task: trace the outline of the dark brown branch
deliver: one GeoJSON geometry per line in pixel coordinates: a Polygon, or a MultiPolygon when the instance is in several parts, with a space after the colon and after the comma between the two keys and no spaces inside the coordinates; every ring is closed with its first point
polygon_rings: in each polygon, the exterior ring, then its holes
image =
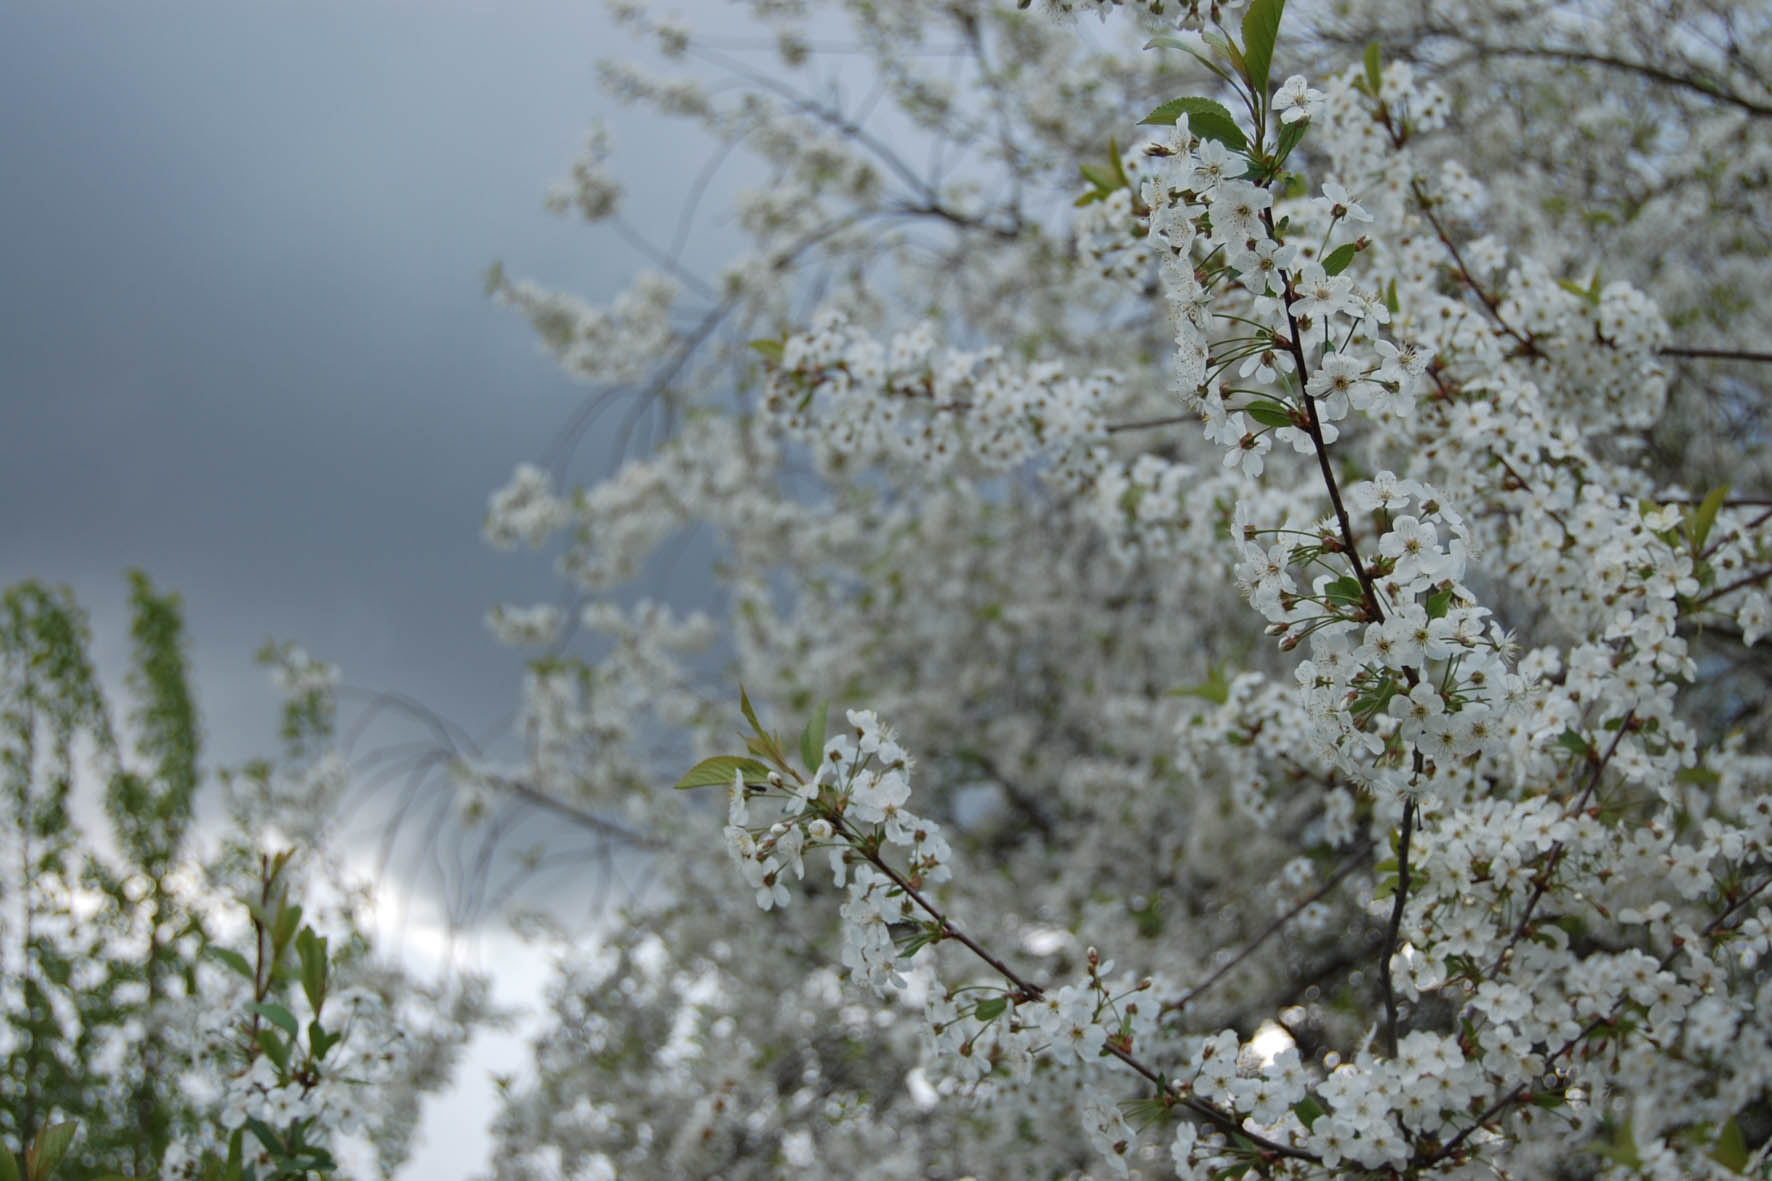
{"type": "MultiPolygon", "coordinates": [[[[960,929],[907,879],[881,857],[871,842],[861,836],[838,814],[826,812],[826,817],[847,842],[935,922],[943,938],[956,940],[989,966],[1014,988],[1019,996],[1032,1000],[1044,997],[1045,988],[1023,977],[960,929]]],[[[1295,1159],[1318,1162],[1314,1154],[1269,1140],[1243,1127],[1237,1117],[1191,1095],[1179,1100],[1180,1105],[1226,1134],[1245,1139],[1265,1152],[1295,1159]]],[[[1139,1060],[1130,1051],[1105,1040],[1102,1047],[1159,1089],[1168,1099],[1177,1097],[1174,1088],[1164,1076],[1139,1060]]]]}
{"type": "Polygon", "coordinates": [[[1748,361],[1762,363],[1772,363],[1772,352],[1742,349],[1724,349],[1678,346],[1665,346],[1658,350],[1660,355],[1677,357],[1748,361]]]}
{"type": "Polygon", "coordinates": [[[1731,92],[1701,78],[1684,75],[1647,63],[1631,61],[1592,51],[1570,48],[1515,46],[1495,46],[1468,42],[1480,57],[1529,57],[1581,62],[1637,74],[1663,84],[1693,91],[1723,104],[1733,106],[1759,117],[1772,117],[1772,106],[1731,92]]]}
{"type": "MultiPolygon", "coordinates": [[[[1309,372],[1298,323],[1292,309],[1298,297],[1290,274],[1283,274],[1283,300],[1288,327],[1288,344],[1299,382],[1300,394],[1307,412],[1306,428],[1312,440],[1319,466],[1341,533],[1346,552],[1362,590],[1362,601],[1368,621],[1378,622],[1385,618],[1372,579],[1359,555],[1350,518],[1346,509],[1331,465],[1314,397],[1308,393],[1309,372]]],[[[1276,238],[1271,210],[1262,210],[1261,217],[1270,238],[1276,238]]]]}
{"type": "Polygon", "coordinates": [[[1692,601],[1693,608],[1705,605],[1736,590],[1772,579],[1772,568],[1767,568],[1743,576],[1692,601]]]}
{"type": "MultiPolygon", "coordinates": [[[[1379,968],[1386,1018],[1385,1036],[1388,1056],[1395,1058],[1398,1052],[1398,1029],[1399,1019],[1391,968],[1402,922],[1410,879],[1408,858],[1418,803],[1412,796],[1405,803],[1398,846],[1397,877],[1392,910],[1388,923],[1379,968]]],[[[1415,755],[1419,774],[1421,757],[1418,750],[1415,755]]]]}
{"type": "Polygon", "coordinates": [[[1158,428],[1195,421],[1196,416],[1188,415],[1174,415],[1155,419],[1109,424],[1106,429],[1109,433],[1158,428]]]}

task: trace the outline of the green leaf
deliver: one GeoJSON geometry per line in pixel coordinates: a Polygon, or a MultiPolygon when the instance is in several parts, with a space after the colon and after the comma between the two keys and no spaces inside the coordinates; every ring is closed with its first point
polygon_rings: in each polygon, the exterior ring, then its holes
{"type": "Polygon", "coordinates": [[[1153,38],[1142,47],[1147,50],[1154,48],[1181,50],[1197,60],[1215,75],[1230,83],[1231,78],[1220,65],[1198,51],[1191,43],[1175,37],[1164,36],[1153,38]]]}
{"type": "Polygon", "coordinates": [[[1219,705],[1225,704],[1229,697],[1229,681],[1225,674],[1225,665],[1215,664],[1209,668],[1207,681],[1198,685],[1177,688],[1169,691],[1169,696],[1197,696],[1219,705]]]}
{"type": "Polygon", "coordinates": [[[1242,25],[1244,44],[1245,76],[1257,94],[1265,96],[1268,86],[1272,57],[1286,0],[1253,0],[1245,13],[1242,25]]]}
{"type": "Polygon", "coordinates": [[[1313,1096],[1307,1095],[1291,1109],[1309,1131],[1316,1120],[1326,1114],[1325,1110],[1316,1100],[1313,1096]]]}
{"type": "Polygon", "coordinates": [[[759,760],[784,766],[786,762],[780,751],[778,740],[773,735],[750,736],[745,741],[747,752],[754,756],[759,760]]]}
{"type": "Polygon", "coordinates": [[[1117,187],[1132,188],[1132,182],[1125,170],[1116,139],[1110,137],[1109,148],[1109,158],[1117,180],[1117,187]]]}
{"type": "Polygon", "coordinates": [[[248,1010],[258,1014],[285,1032],[293,1039],[299,1037],[299,1025],[296,1019],[287,1009],[275,1004],[262,1002],[248,1005],[248,1010]]]}
{"type": "Polygon", "coordinates": [[[311,927],[304,927],[297,937],[296,948],[300,962],[302,986],[312,1012],[316,1015],[320,1013],[326,993],[327,959],[327,939],[316,935],[311,927]]]}
{"type": "Polygon", "coordinates": [[[1209,29],[1202,32],[1202,39],[1223,58],[1231,63],[1236,72],[1246,82],[1250,79],[1246,60],[1240,49],[1223,33],[1215,29],[1209,29]]]}
{"type": "Polygon", "coordinates": [[[759,339],[748,342],[748,347],[760,353],[774,363],[778,364],[782,362],[785,350],[784,342],[779,340],[765,339],[759,339]]]}
{"type": "Polygon", "coordinates": [[[316,1059],[322,1059],[330,1049],[344,1037],[343,1033],[333,1033],[326,1031],[317,1019],[308,1024],[308,1039],[312,1056],[316,1059]]]}
{"type": "Polygon", "coordinates": [[[1397,294],[1396,281],[1393,277],[1389,282],[1385,292],[1385,304],[1394,319],[1399,312],[1400,306],[1397,294]]]}
{"type": "Polygon", "coordinates": [[[1302,140],[1309,129],[1311,123],[1307,118],[1282,125],[1278,138],[1273,164],[1276,170],[1280,167],[1302,140]]]}
{"type": "Polygon", "coordinates": [[[1611,1134],[1610,1142],[1595,1142],[1591,1150],[1628,1169],[1637,1169],[1642,1163],[1635,1141],[1632,1121],[1628,1118],[1621,1122],[1610,1124],[1611,1134]]]}
{"type": "Polygon", "coordinates": [[[1591,747],[1588,741],[1579,733],[1571,729],[1566,728],[1556,740],[1557,744],[1575,754],[1585,757],[1590,753],[1591,747]]]}
{"type": "Polygon", "coordinates": [[[1732,1117],[1723,1126],[1716,1147],[1709,1153],[1710,1157],[1724,1167],[1737,1174],[1744,1172],[1749,1160],[1749,1154],[1743,1133],[1736,1118],[1732,1117]]]}
{"type": "Polygon", "coordinates": [[[301,906],[287,903],[279,908],[272,931],[273,946],[279,954],[288,944],[299,928],[303,911],[301,906]]]}
{"type": "Polygon", "coordinates": [[[1598,294],[1572,281],[1564,279],[1557,281],[1557,285],[1564,290],[1580,298],[1585,302],[1592,304],[1598,304],[1598,294]]]}
{"type": "Polygon", "coordinates": [[[1360,251],[1357,243],[1346,243],[1332,251],[1323,260],[1322,265],[1326,275],[1334,276],[1343,272],[1360,251]]]}
{"type": "Polygon", "coordinates": [[[674,787],[679,790],[708,786],[730,786],[734,780],[735,774],[742,772],[747,782],[767,779],[769,769],[765,764],[738,756],[716,756],[700,761],[674,787]]]}
{"type": "Polygon", "coordinates": [[[989,1021],[994,1019],[1006,1010],[1008,1002],[1006,997],[998,996],[979,1001],[975,1007],[974,1016],[981,1021],[989,1021]]]}
{"type": "Polygon", "coordinates": [[[1120,187],[1115,177],[1105,169],[1095,165],[1083,164],[1079,167],[1082,175],[1095,189],[1100,194],[1112,193],[1120,187]]]}
{"type": "Polygon", "coordinates": [[[288,1153],[280,1136],[268,1125],[258,1118],[247,1118],[246,1127],[260,1141],[261,1145],[276,1157],[286,1157],[288,1153]]]}
{"type": "Polygon", "coordinates": [[[257,1036],[257,1042],[261,1049],[277,1068],[280,1072],[287,1070],[289,1058],[288,1047],[275,1033],[268,1029],[259,1029],[257,1036]]]}
{"type": "Polygon", "coordinates": [[[829,704],[828,701],[820,701],[808,720],[800,738],[800,750],[803,764],[808,771],[816,772],[822,760],[829,704]]]}
{"type": "Polygon", "coordinates": [[[0,1181],[22,1181],[20,1166],[14,1156],[4,1148],[0,1148],[0,1181]]]}
{"type": "Polygon", "coordinates": [[[1364,592],[1358,580],[1353,575],[1345,575],[1328,584],[1325,589],[1325,595],[1331,605],[1343,608],[1352,608],[1361,606],[1364,602],[1364,592]]]}
{"type": "Polygon", "coordinates": [[[1716,517],[1727,495],[1730,485],[1724,484],[1709,491],[1695,511],[1689,509],[1688,528],[1692,541],[1694,551],[1702,549],[1714,525],[1716,517]]]}
{"type": "Polygon", "coordinates": [[[231,949],[217,945],[209,945],[204,949],[206,954],[220,961],[248,981],[253,981],[255,977],[254,971],[243,955],[231,949]]]}
{"type": "Polygon", "coordinates": [[[1382,91],[1381,47],[1378,42],[1374,41],[1367,46],[1363,56],[1365,79],[1374,98],[1382,91]]]}
{"type": "Polygon", "coordinates": [[[1259,424],[1269,427],[1286,427],[1294,425],[1292,413],[1286,406],[1272,401],[1258,400],[1250,403],[1241,409],[1259,424]]]}
{"type": "Polygon", "coordinates": [[[27,1153],[26,1160],[27,1181],[47,1181],[65,1156],[78,1131],[78,1124],[73,1121],[64,1121],[59,1123],[45,1126],[38,1131],[27,1153]]]}
{"type": "Polygon", "coordinates": [[[1426,605],[1426,612],[1429,619],[1437,619],[1444,618],[1448,610],[1453,597],[1453,591],[1448,588],[1430,593],[1426,605]]]}
{"type": "Polygon", "coordinates": [[[1203,97],[1192,96],[1174,99],[1159,106],[1140,122],[1147,125],[1174,125],[1183,113],[1188,116],[1190,130],[1195,134],[1221,143],[1239,153],[1247,150],[1247,142],[1233,115],[1223,104],[1203,97]]]}
{"type": "Polygon", "coordinates": [[[740,704],[743,715],[752,728],[753,733],[763,737],[764,732],[758,721],[755,712],[741,684],[740,689],[740,704]]]}

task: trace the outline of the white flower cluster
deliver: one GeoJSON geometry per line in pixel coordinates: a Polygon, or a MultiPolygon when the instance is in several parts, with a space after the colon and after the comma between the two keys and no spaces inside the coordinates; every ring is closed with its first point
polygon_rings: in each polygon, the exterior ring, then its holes
{"type": "Polygon", "coordinates": [[[575,207],[585,220],[595,222],[615,215],[618,210],[622,189],[621,183],[607,167],[613,151],[607,127],[597,120],[586,136],[581,155],[572,165],[569,178],[551,187],[544,200],[550,212],[563,213],[575,207]]]}
{"type": "Polygon", "coordinates": [[[1113,10],[1125,7],[1166,23],[1192,29],[1233,21],[1244,6],[1239,0],[1020,0],[1019,7],[1027,8],[1034,4],[1039,11],[1059,19],[1071,19],[1079,12],[1094,11],[1104,22],[1113,10]]]}
{"type": "Polygon", "coordinates": [[[544,646],[554,644],[561,634],[564,618],[559,608],[551,604],[535,604],[528,607],[500,604],[488,610],[487,625],[501,644],[512,646],[544,646]]]}
{"type": "Polygon", "coordinates": [[[509,548],[521,541],[535,548],[545,543],[566,521],[567,507],[552,495],[552,479],[546,471],[534,465],[525,463],[517,466],[509,483],[491,495],[482,534],[489,543],[499,548],[509,548]]]}
{"type": "Polygon", "coordinates": [[[895,337],[887,347],[852,326],[841,313],[828,309],[814,318],[811,333],[789,337],[771,377],[764,410],[788,436],[807,443],[827,468],[846,457],[899,461],[925,471],[943,471],[967,461],[988,472],[999,472],[1043,458],[1046,477],[1061,486],[1077,487],[1099,470],[1105,459],[1105,427],[1100,408],[1114,380],[1110,374],[1068,378],[1060,366],[1045,364],[1022,368],[1008,364],[999,352],[935,354],[933,330],[926,324],[895,337]]]}
{"type": "MultiPolygon", "coordinates": [[[[1317,81],[1280,67],[1378,39],[1384,56],[1415,13],[1403,0],[1323,11],[1323,43],[1285,33],[1263,93],[1196,112],[1112,162],[1092,148],[1067,250],[1023,192],[1075,183],[1079,153],[1189,62],[1165,50],[1120,58],[1057,23],[912,0],[850,9],[896,119],[944,138],[931,180],[787,78],[740,98],[706,80],[609,75],[633,96],[756,147],[773,179],[738,214],[757,248],[719,289],[737,324],[783,324],[809,257],[834,308],[783,341],[755,418],[691,397],[678,439],[573,500],[538,500],[571,535],[564,571],[582,590],[607,591],[686,525],[706,523],[721,548],[742,680],[778,702],[860,685],[929,752],[917,792],[948,838],[988,853],[992,872],[946,879],[946,846],[930,865],[897,744],[865,713],[810,778],[743,767],[723,819],[742,890],[684,872],[671,903],[625,922],[627,946],[659,945],[659,966],[577,991],[549,1042],[536,1098],[505,1136],[544,1175],[580,1169],[593,1145],[625,1171],[727,1176],[741,1159],[844,1175],[1153,1171],[1165,1146],[1179,1175],[1551,1175],[1574,1160],[1669,1177],[1758,1168],[1767,1152],[1755,1122],[1769,1085],[1772,814],[1750,646],[1772,625],[1757,431],[1703,440],[1752,381],[1689,382],[1669,331],[1763,337],[1763,252],[1751,234],[1764,128],[1698,93],[1584,96],[1591,83],[1532,54],[1439,52],[1449,45],[1516,45],[1527,9],[1584,52],[1679,59],[1682,45],[1619,36],[1604,17],[1667,6],[1454,4],[1435,49],[1317,81]],[[784,975],[732,937],[754,905],[790,940],[887,998],[879,1013],[844,999],[828,969],[784,975]],[[1155,1003],[1075,970],[1084,938],[1139,950],[1155,1003]],[[792,906],[808,854],[830,854],[841,906],[792,906]],[[600,1096],[582,1112],[536,1113],[563,1081],[600,1096]],[[894,337],[893,301],[908,290],[929,322],[894,337]],[[1272,1021],[1298,1038],[1290,1050],[1236,1034],[1272,1021]],[[937,908],[992,915],[989,936],[952,924],[937,908]],[[1045,960],[1046,988],[1018,978],[1020,953],[1045,960]],[[945,332],[1004,352],[941,352],[945,332]],[[949,70],[946,35],[970,50],[949,70]]],[[[621,647],[622,681],[540,680],[534,726],[560,741],[550,785],[587,794],[614,769],[646,782],[608,749],[644,746],[656,702],[708,753],[730,730],[672,661],[650,667],[621,647]]],[[[719,820],[634,790],[598,803],[633,809],[696,867],[719,820]]],[[[674,54],[686,35],[661,21],[645,31],[674,54]]],[[[784,28],[795,0],[753,0],[784,28]]],[[[1695,76],[1734,84],[1721,52],[1695,76]]],[[[1141,43],[1153,21],[1128,11],[1120,24],[1141,43]]]]}
{"type": "Polygon", "coordinates": [[[277,651],[272,666],[272,679],[275,686],[288,698],[297,698],[315,695],[330,697],[337,685],[339,670],[335,664],[314,660],[302,647],[291,645],[277,651]]]}
{"type": "Polygon", "coordinates": [[[497,277],[492,287],[495,298],[526,316],[563,369],[584,382],[596,384],[636,381],[651,372],[677,339],[670,317],[680,292],[676,281],[659,273],[642,271],[608,307],[597,307],[564,292],[550,290],[531,282],[497,277]]]}

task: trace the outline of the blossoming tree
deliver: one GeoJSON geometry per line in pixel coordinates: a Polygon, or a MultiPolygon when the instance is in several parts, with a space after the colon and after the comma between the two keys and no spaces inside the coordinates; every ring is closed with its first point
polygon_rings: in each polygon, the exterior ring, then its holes
{"type": "Polygon", "coordinates": [[[602,400],[668,428],[663,442],[586,489],[527,465],[491,501],[492,542],[558,545],[568,605],[501,606],[491,623],[511,643],[536,646],[524,704],[525,764],[462,766],[469,815],[500,793],[545,801],[637,851],[653,878],[594,951],[564,958],[530,1080],[511,1086],[499,1123],[498,1175],[956,1175],[1407,1176],[1766,1175],[1772,1136],[1767,659],[1766,341],[1772,338],[1772,13],[1716,0],[1053,3],[848,0],[838,26],[787,0],[750,0],[763,40],[711,37],[622,1],[615,13],[679,65],[671,76],[607,65],[609,87],[758,155],[771,178],[736,204],[748,252],[715,277],[699,276],[624,220],[611,138],[599,131],[553,202],[637,240],[658,265],[606,308],[494,272],[491,285],[602,400]],[[688,530],[713,540],[720,620],[623,593],[688,530]]]}
{"type": "Polygon", "coordinates": [[[267,652],[288,695],[284,729],[289,758],[224,774],[229,824],[200,823],[200,725],[191,690],[180,602],[133,572],[129,728],[114,715],[94,666],[86,617],[68,590],[28,581],[0,590],[0,1000],[0,1179],[274,1181],[335,1175],[345,1145],[387,1172],[403,1159],[422,1095],[445,1084],[455,1054],[485,1011],[475,982],[435,991],[372,956],[354,897],[304,910],[299,900],[325,862],[315,818],[325,815],[343,777],[327,757],[333,710],[332,672],[290,647],[267,652]],[[97,834],[81,814],[88,785],[101,786],[107,831],[97,834]],[[305,857],[267,847],[299,840],[305,857]]]}

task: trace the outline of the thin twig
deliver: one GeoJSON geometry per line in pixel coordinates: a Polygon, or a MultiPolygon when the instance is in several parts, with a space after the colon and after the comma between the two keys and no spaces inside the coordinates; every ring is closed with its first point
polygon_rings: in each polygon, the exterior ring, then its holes
{"type": "Polygon", "coordinates": [[[1153,419],[1110,424],[1105,428],[1109,433],[1158,428],[1195,421],[1197,416],[1187,415],[1176,415],[1153,419]]]}
{"type": "Polygon", "coordinates": [[[1772,352],[1741,349],[1724,349],[1676,346],[1664,346],[1658,350],[1659,355],[1692,358],[1738,360],[1772,364],[1772,352]]]}
{"type": "MultiPolygon", "coordinates": [[[[1391,965],[1400,931],[1410,879],[1409,857],[1412,834],[1417,811],[1417,801],[1412,797],[1405,802],[1398,848],[1397,881],[1393,897],[1393,907],[1388,923],[1382,956],[1379,966],[1386,1020],[1385,1034],[1388,1056],[1395,1058],[1398,1052],[1398,1011],[1392,977],[1391,965]]],[[[1418,764],[1421,757],[1417,751],[1418,764]]]]}
{"type": "Polygon", "coordinates": [[[1366,863],[1372,852],[1371,846],[1367,846],[1351,857],[1327,880],[1317,890],[1271,922],[1261,933],[1230,960],[1215,970],[1204,980],[1178,999],[1164,1003],[1160,1008],[1159,1013],[1183,1010],[1194,1000],[1221,980],[1308,907],[1322,899],[1355,870],[1366,863]]]}
{"type": "MultiPolygon", "coordinates": [[[[1018,997],[1033,1001],[1043,997],[1046,990],[1038,984],[1023,977],[959,928],[906,878],[883,859],[868,841],[838,815],[827,813],[827,818],[848,843],[934,921],[943,938],[956,940],[989,966],[1013,987],[1018,997]]],[[[1227,1134],[1247,1140],[1265,1152],[1294,1159],[1317,1162],[1319,1158],[1308,1152],[1270,1140],[1244,1127],[1236,1116],[1193,1096],[1179,1098],[1180,1105],[1227,1134]]],[[[1167,1098],[1178,1098],[1177,1093],[1166,1077],[1141,1061],[1129,1051],[1105,1039],[1101,1048],[1116,1057],[1159,1089],[1167,1098]]]]}
{"type": "MultiPolygon", "coordinates": [[[[1314,397],[1308,393],[1309,371],[1303,348],[1300,330],[1292,309],[1298,297],[1291,275],[1283,272],[1283,300],[1288,326],[1288,344],[1299,382],[1300,394],[1307,412],[1307,429],[1313,443],[1320,469],[1341,533],[1344,547],[1362,590],[1362,600],[1369,622],[1380,622],[1384,617],[1372,579],[1359,555],[1350,518],[1345,506],[1331,465],[1314,397]]],[[[1262,210],[1261,217],[1269,236],[1277,240],[1271,210],[1262,210]]]]}
{"type": "MultiPolygon", "coordinates": [[[[1501,970],[1514,947],[1527,935],[1536,908],[1548,890],[1553,876],[1565,851],[1566,842],[1559,840],[1549,849],[1545,864],[1534,879],[1534,889],[1507,943],[1498,954],[1486,975],[1492,979],[1501,970]]],[[[1632,728],[1635,719],[1634,708],[1625,714],[1617,732],[1603,755],[1592,766],[1585,783],[1566,813],[1566,817],[1578,816],[1592,796],[1606,767],[1613,758],[1625,734],[1632,728]]]]}

